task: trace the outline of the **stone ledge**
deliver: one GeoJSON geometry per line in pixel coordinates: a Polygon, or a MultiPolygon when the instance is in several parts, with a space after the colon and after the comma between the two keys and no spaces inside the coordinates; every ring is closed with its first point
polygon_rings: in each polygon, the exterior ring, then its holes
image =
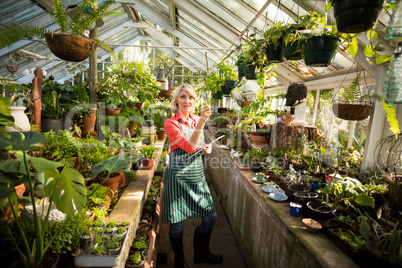
{"type": "MultiPolygon", "coordinates": [[[[356,263],[324,235],[320,233],[307,233],[301,221],[302,217],[293,217],[289,215],[289,202],[274,202],[261,190],[262,184],[255,184],[252,180],[255,174],[251,171],[242,171],[237,168],[230,156],[229,151],[221,150],[219,144],[214,144],[212,154],[206,157],[206,166],[215,188],[217,194],[221,196],[221,203],[225,210],[235,237],[237,241],[248,266],[253,267],[300,267],[359,267],[356,263]],[[219,162],[226,165],[222,168],[217,166],[210,160],[214,157],[219,158],[219,162]]],[[[210,133],[205,133],[206,142],[214,139],[210,133]]]]}
{"type": "Polygon", "coordinates": [[[159,161],[165,142],[165,140],[157,140],[155,144],[157,148],[154,155],[155,163],[153,170],[143,170],[141,169],[137,171],[137,180],[130,182],[111,213],[108,220],[114,219],[118,222],[127,221],[131,223],[119,258],[118,265],[114,268],[121,268],[125,267],[125,262],[129,254],[130,247],[134,239],[141,216],[144,204],[154,176],[154,172],[157,168],[159,161]]]}

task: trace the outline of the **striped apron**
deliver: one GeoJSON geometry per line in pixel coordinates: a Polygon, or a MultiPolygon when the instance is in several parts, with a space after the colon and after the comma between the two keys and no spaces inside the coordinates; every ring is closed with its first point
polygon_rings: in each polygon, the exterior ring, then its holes
{"type": "MultiPolygon", "coordinates": [[[[202,155],[200,153],[190,159],[186,160],[191,154],[179,148],[173,151],[170,157],[169,163],[165,170],[163,197],[163,205],[162,214],[163,222],[168,224],[180,222],[192,218],[204,216],[215,213],[215,209],[211,195],[207,184],[205,178],[203,167],[202,155]]],[[[182,123],[180,119],[179,122],[183,129],[183,132],[189,139],[195,130],[186,127],[182,123]]],[[[201,148],[204,141],[204,134],[202,134],[197,148],[201,148]]]]}

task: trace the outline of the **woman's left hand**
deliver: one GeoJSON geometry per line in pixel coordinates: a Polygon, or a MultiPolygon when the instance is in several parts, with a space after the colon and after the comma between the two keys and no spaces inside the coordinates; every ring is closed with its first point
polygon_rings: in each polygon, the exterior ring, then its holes
{"type": "Polygon", "coordinates": [[[204,144],[206,145],[202,148],[201,152],[205,154],[211,154],[212,150],[212,145],[210,144],[204,144]]]}

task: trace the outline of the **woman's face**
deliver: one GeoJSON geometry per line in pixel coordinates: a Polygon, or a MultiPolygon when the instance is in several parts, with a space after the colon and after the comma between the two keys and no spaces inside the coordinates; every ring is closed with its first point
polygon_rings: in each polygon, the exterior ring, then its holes
{"type": "Polygon", "coordinates": [[[195,98],[192,96],[190,94],[187,90],[182,90],[179,95],[178,99],[176,101],[177,104],[179,109],[182,113],[189,113],[192,111],[193,111],[195,103],[195,98]]]}

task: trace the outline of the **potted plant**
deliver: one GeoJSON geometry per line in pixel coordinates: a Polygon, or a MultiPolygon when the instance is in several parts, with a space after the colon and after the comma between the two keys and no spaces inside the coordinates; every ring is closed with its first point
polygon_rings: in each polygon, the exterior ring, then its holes
{"type": "Polygon", "coordinates": [[[156,149],[157,148],[153,145],[143,145],[140,149],[140,151],[144,157],[142,160],[142,165],[145,170],[152,170],[154,166],[154,161],[156,160],[152,157],[154,157],[154,153],[156,149]]]}
{"type": "MultiPolygon", "coordinates": [[[[23,248],[17,248],[20,257],[25,267],[33,267],[39,264],[42,260],[49,246],[54,240],[59,232],[63,230],[64,225],[61,225],[59,231],[48,240],[45,240],[45,231],[49,225],[49,220],[48,216],[52,204],[55,204],[58,209],[66,214],[68,218],[74,215],[76,210],[81,211],[85,202],[87,188],[83,185],[84,179],[76,170],[67,168],[60,172],[56,169],[60,164],[38,157],[31,157],[26,154],[27,151],[36,149],[38,144],[42,143],[46,143],[46,138],[38,132],[11,132],[7,134],[0,134],[0,149],[10,149],[18,152],[16,159],[11,160],[0,163],[0,170],[8,176],[0,178],[3,181],[8,181],[12,186],[16,179],[21,180],[28,185],[28,189],[30,193],[30,197],[26,198],[31,204],[33,209],[34,237],[33,241],[29,241],[26,233],[23,228],[19,228],[18,232],[23,241],[23,248]],[[43,222],[40,222],[40,217],[37,212],[34,192],[34,183],[30,170],[30,164],[39,172],[45,172],[44,184],[36,190],[37,192],[41,187],[43,196],[49,197],[49,207],[43,222]]],[[[2,184],[0,186],[1,192],[5,193],[0,200],[0,206],[3,207],[5,201],[9,203],[16,222],[21,225],[17,210],[13,205],[18,205],[19,201],[15,194],[14,190],[10,191],[10,187],[2,184]],[[8,197],[7,201],[4,197],[8,197]]],[[[16,243],[12,236],[13,243],[16,243]]]]}
{"type": "Polygon", "coordinates": [[[298,60],[302,59],[302,52],[301,54],[302,45],[305,40],[303,36],[301,35],[300,30],[306,29],[300,24],[288,24],[283,27],[285,27],[285,31],[283,39],[283,50],[284,58],[288,60],[298,60]]]}
{"type": "MultiPolygon", "coordinates": [[[[25,104],[30,104],[34,101],[30,97],[31,90],[25,85],[19,85],[15,80],[7,78],[0,78],[0,90],[5,92],[5,94],[9,101],[8,105],[10,108],[11,116],[13,116],[15,120],[15,123],[18,129],[22,131],[30,131],[31,126],[28,117],[25,113],[26,108],[25,104]],[[21,107],[18,103],[21,98],[23,100],[23,104],[21,107]]],[[[9,127],[8,130],[14,131],[16,130],[9,127]]]]}
{"type": "Polygon", "coordinates": [[[233,90],[236,86],[236,81],[238,77],[238,73],[234,70],[234,66],[233,66],[229,64],[224,61],[222,61],[217,65],[217,69],[221,78],[224,82],[224,84],[221,88],[222,94],[227,95],[231,94],[232,88],[233,90]]]}
{"type": "Polygon", "coordinates": [[[48,46],[52,53],[61,59],[68,61],[80,62],[88,58],[97,47],[98,43],[109,51],[111,51],[104,42],[97,40],[97,41],[90,39],[81,36],[86,29],[91,29],[99,18],[111,15],[120,15],[119,12],[107,10],[116,1],[108,0],[99,4],[98,8],[94,9],[92,7],[93,2],[89,0],[84,1],[78,8],[73,16],[69,20],[66,10],[64,9],[60,0],[53,0],[53,10],[51,13],[55,18],[60,27],[61,33],[56,33],[34,25],[15,25],[7,27],[0,35],[0,48],[8,46],[27,37],[32,37],[45,38],[48,46]]]}
{"type": "Polygon", "coordinates": [[[120,251],[121,247],[120,243],[114,238],[110,241],[110,242],[106,244],[106,247],[108,251],[108,255],[118,255],[120,251]]]}
{"type": "Polygon", "coordinates": [[[156,126],[156,132],[158,136],[158,140],[164,140],[165,136],[164,124],[167,118],[162,114],[160,113],[155,113],[154,116],[153,120],[156,126]]]}
{"type": "Polygon", "coordinates": [[[302,20],[301,24],[306,30],[302,31],[303,36],[306,40],[302,45],[302,53],[303,59],[306,65],[311,66],[320,67],[324,67],[330,65],[335,57],[339,46],[338,31],[336,26],[325,26],[326,18],[321,16],[320,14],[314,11],[302,16],[298,18],[302,20]]]}
{"type": "Polygon", "coordinates": [[[357,0],[352,2],[345,0],[332,0],[328,2],[325,11],[327,12],[333,7],[337,27],[340,32],[347,33],[358,33],[366,31],[372,28],[380,14],[384,6],[385,0],[357,0]]]}
{"type": "Polygon", "coordinates": [[[281,123],[287,126],[293,125],[292,124],[292,120],[293,122],[294,115],[289,113],[288,112],[285,108],[284,110],[278,110],[274,112],[276,115],[277,119],[277,123],[281,124],[281,123]]]}
{"type": "Polygon", "coordinates": [[[133,254],[129,255],[129,256],[126,262],[126,267],[135,268],[140,268],[144,267],[145,260],[145,256],[140,252],[138,251],[133,254]]]}
{"type": "Polygon", "coordinates": [[[131,138],[132,137],[137,137],[141,136],[142,130],[142,126],[144,122],[144,118],[143,116],[137,109],[133,108],[135,104],[132,102],[128,102],[128,104],[122,107],[122,109],[120,113],[120,116],[122,116],[127,119],[128,123],[127,127],[129,130],[131,138]]]}
{"type": "Polygon", "coordinates": [[[273,63],[281,62],[284,60],[283,47],[283,41],[286,29],[285,25],[280,21],[269,28],[264,34],[265,44],[264,43],[266,56],[267,56],[268,64],[273,63]]]}

